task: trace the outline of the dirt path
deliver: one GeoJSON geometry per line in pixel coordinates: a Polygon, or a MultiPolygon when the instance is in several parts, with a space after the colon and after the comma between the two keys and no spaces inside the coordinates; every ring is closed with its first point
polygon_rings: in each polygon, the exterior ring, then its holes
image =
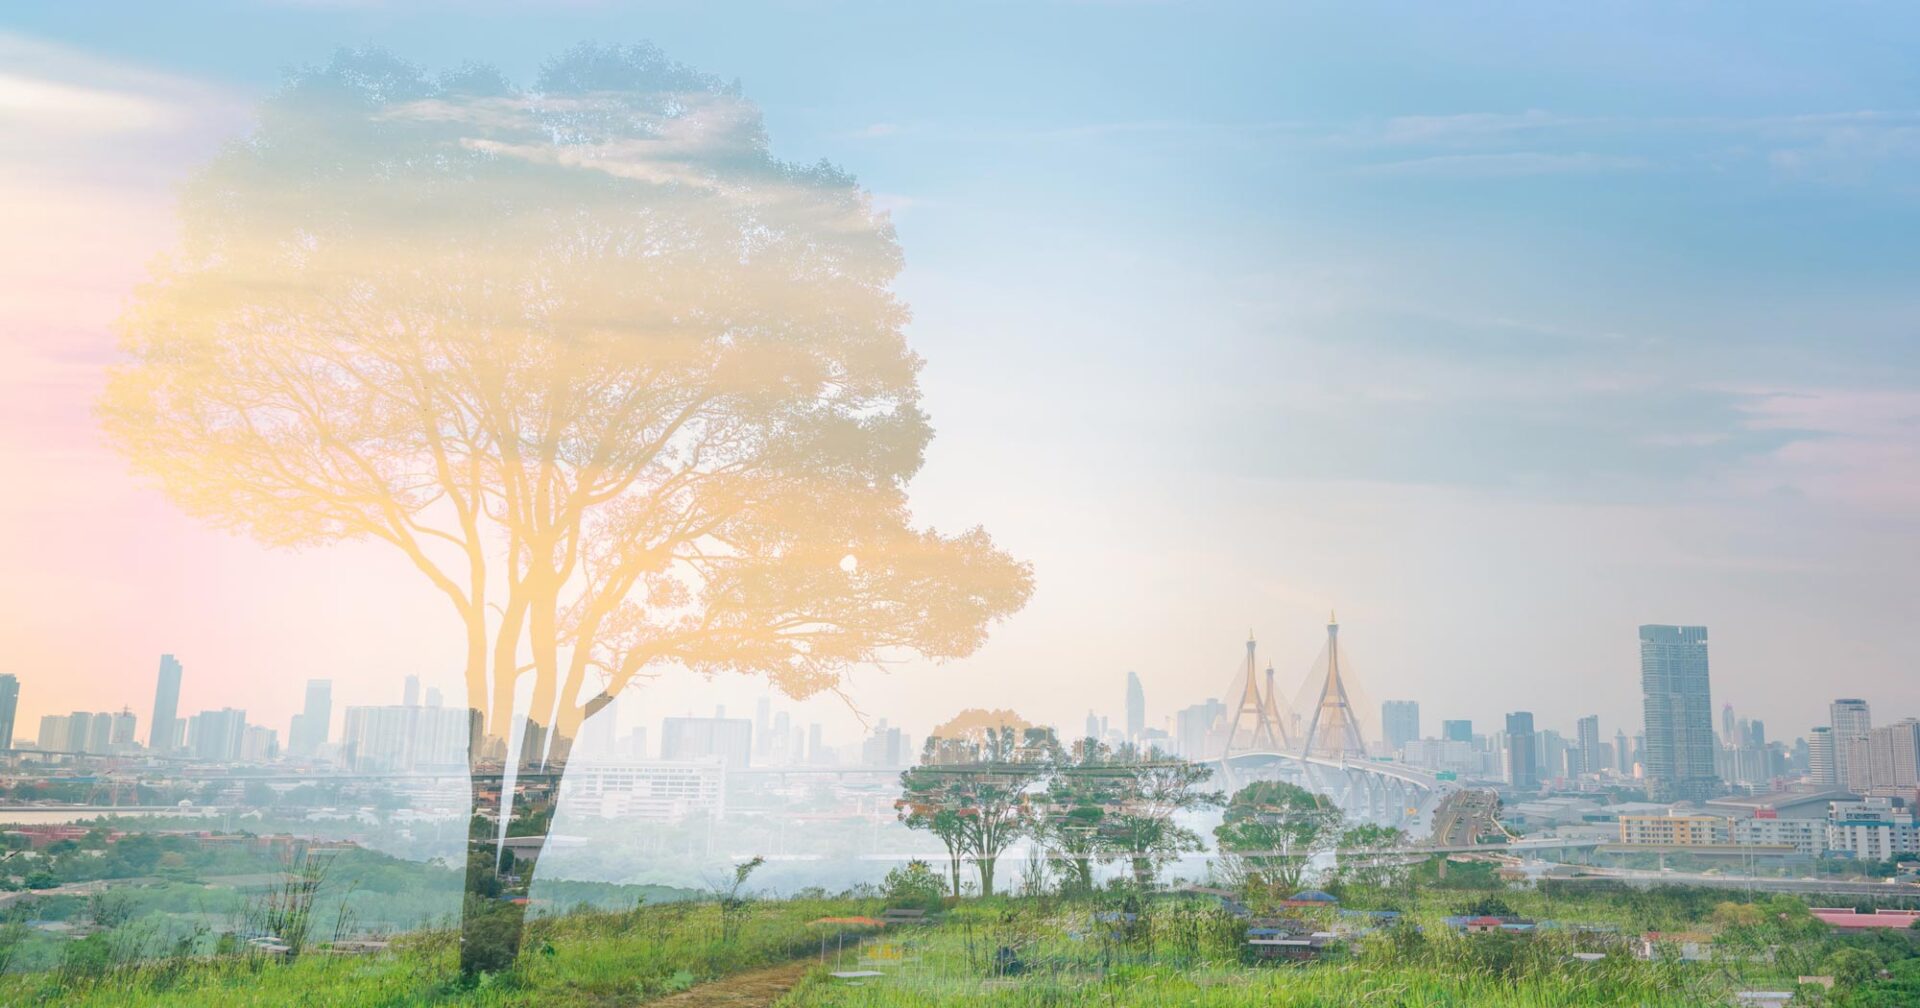
{"type": "Polygon", "coordinates": [[[793,962],[746,972],[695,986],[685,991],[646,1003],[649,1008],[763,1008],[770,1005],[793,988],[815,964],[815,959],[808,957],[793,962]]]}

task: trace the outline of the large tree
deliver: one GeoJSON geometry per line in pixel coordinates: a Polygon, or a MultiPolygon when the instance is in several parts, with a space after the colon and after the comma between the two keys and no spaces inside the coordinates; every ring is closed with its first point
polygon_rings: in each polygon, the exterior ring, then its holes
{"type": "Polygon", "coordinates": [[[462,969],[502,969],[518,951],[525,890],[551,808],[515,809],[515,796],[550,805],[555,772],[579,726],[633,681],[670,669],[763,676],[794,697],[839,688],[845,669],[907,655],[965,656],[1030,594],[1030,573],[977,529],[950,536],[913,526],[904,494],[930,436],[893,280],[902,263],[890,223],[849,176],[826,164],[800,166],[773,158],[756,109],[733,88],[640,47],[577,48],[549,62],[529,89],[474,66],[436,78],[379,52],[351,52],[296,75],[261,107],[255,130],[213,159],[183,197],[181,247],[137,296],[102,410],[110,436],[188,512],[280,547],[375,539],[399,551],[453,615],[472,715],[473,817],[462,969]],[[534,838],[502,857],[508,831],[534,838]]]}
{"type": "Polygon", "coordinates": [[[1228,869],[1246,889],[1285,896],[1298,889],[1311,859],[1337,842],[1343,820],[1340,810],[1322,797],[1295,785],[1279,781],[1255,781],[1236,791],[1225,807],[1223,821],[1213,832],[1228,869]]]}
{"type": "Polygon", "coordinates": [[[1177,822],[1177,815],[1222,804],[1224,795],[1202,789],[1213,773],[1210,765],[1189,762],[1151,749],[1143,751],[1124,744],[1113,754],[1112,763],[1120,772],[1117,781],[1121,788],[1103,818],[1102,837],[1110,854],[1128,861],[1137,885],[1151,886],[1160,868],[1181,854],[1205,849],[1199,834],[1177,822]]]}
{"type": "Polygon", "coordinates": [[[1051,730],[1033,727],[1008,710],[992,723],[977,723],[968,711],[948,723],[966,726],[964,737],[949,739],[931,734],[924,745],[922,763],[901,773],[902,796],[895,802],[899,818],[908,828],[929,831],[942,841],[949,853],[955,896],[959,889],[958,874],[962,858],[974,862],[982,896],[992,896],[997,858],[1018,839],[1033,832],[1034,787],[1043,778],[1058,747],[1051,730]]]}
{"type": "Polygon", "coordinates": [[[1093,891],[1095,866],[1110,859],[1107,816],[1125,793],[1128,776],[1124,768],[1114,765],[1111,748],[1091,737],[1078,741],[1055,761],[1032,817],[1034,838],[1044,844],[1063,869],[1063,888],[1071,893],[1093,891]]]}

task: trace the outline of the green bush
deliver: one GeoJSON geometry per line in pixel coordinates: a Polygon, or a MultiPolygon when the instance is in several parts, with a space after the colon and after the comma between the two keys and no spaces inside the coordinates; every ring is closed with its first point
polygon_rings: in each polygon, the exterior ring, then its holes
{"type": "Polygon", "coordinates": [[[900,867],[890,870],[885,877],[883,885],[884,898],[888,907],[912,908],[930,911],[937,910],[944,904],[945,882],[925,861],[915,859],[900,867]]]}

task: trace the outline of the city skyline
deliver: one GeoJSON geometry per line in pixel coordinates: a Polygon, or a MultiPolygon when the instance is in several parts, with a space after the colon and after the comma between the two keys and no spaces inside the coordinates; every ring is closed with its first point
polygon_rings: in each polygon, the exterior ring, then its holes
{"type": "MultiPolygon", "coordinates": [[[[194,525],[125,473],[100,442],[91,408],[123,298],[174,236],[173,191],[226,140],[240,134],[282,71],[375,36],[429,67],[495,58],[513,73],[583,37],[651,40],[755,94],[780,151],[845,164],[891,213],[908,260],[901,281],[938,435],[912,488],[915,510],[942,526],[981,521],[1035,566],[1039,594],[973,658],[858,677],[858,703],[906,722],[934,723],[973,693],[1024,698],[1031,717],[1082,717],[1081,678],[1133,667],[1155,697],[1230,667],[1250,621],[1291,679],[1318,646],[1311,614],[1337,603],[1355,631],[1355,658],[1381,696],[1420,696],[1423,681],[1473,682],[1475,696],[1521,695],[1543,675],[1542,719],[1624,721],[1640,704],[1622,628],[1662,620],[1715,626],[1721,692],[1769,723],[1804,731],[1817,697],[1801,670],[1828,664],[1849,670],[1847,689],[1891,710],[1920,708],[1920,645],[1898,633],[1920,553],[1905,507],[1919,457],[1906,419],[1920,390],[1903,330],[1914,207],[1897,183],[1916,153],[1897,139],[1914,94],[1890,56],[1837,60],[1804,35],[1705,13],[1659,15],[1664,30],[1725,55],[1649,80],[1647,67],[1565,57],[1615,28],[1518,26],[1432,61],[1413,30],[1359,64],[1291,49],[1290,16],[1333,30],[1359,15],[1240,12],[1254,25],[1198,73],[1181,63],[1095,94],[1074,84],[1198,30],[1174,9],[1125,10],[1084,52],[912,24],[884,45],[856,10],[784,14],[764,38],[689,10],[640,21],[606,9],[508,14],[501,38],[448,37],[431,15],[301,4],[224,17],[127,5],[110,18],[52,8],[21,11],[3,42],[18,75],[71,104],[9,122],[37,141],[1,166],[24,237],[0,250],[33,298],[8,305],[11,425],[0,461],[63,491],[8,500],[5,599],[23,615],[7,645],[26,671],[45,670],[35,710],[69,710],[123,689],[162,649],[195,656],[187,708],[221,697],[282,720],[299,701],[267,680],[337,675],[344,695],[414,671],[452,695],[460,686],[430,599],[396,589],[393,564],[360,547],[278,554],[194,525]],[[946,93],[947,73],[980,73],[966,54],[990,41],[1015,47],[973,98],[946,93]],[[799,52],[772,40],[797,24],[836,25],[831,46],[799,52]],[[1788,96],[1754,66],[1787,66],[1807,87],[1788,96]],[[904,68],[889,56],[909,40],[937,55],[904,68]],[[208,49],[215,22],[249,44],[208,49]],[[1080,372],[1097,402],[1052,382],[1080,372]],[[1843,170],[1834,145],[1852,143],[1864,160],[1843,170]],[[1678,93],[1686,106],[1652,114],[1647,102],[1678,93]]],[[[703,685],[660,682],[662,710],[703,685]]],[[[1035,14],[1067,31],[1072,10],[1035,14]]]]}

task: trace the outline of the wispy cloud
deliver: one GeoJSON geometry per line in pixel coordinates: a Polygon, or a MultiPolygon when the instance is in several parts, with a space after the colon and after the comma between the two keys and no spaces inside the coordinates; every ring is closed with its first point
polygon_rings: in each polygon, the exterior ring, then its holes
{"type": "Polygon", "coordinates": [[[1547,175],[1600,173],[1638,170],[1648,167],[1649,162],[1641,157],[1601,154],[1590,152],[1557,153],[1541,151],[1509,151],[1493,153],[1447,154],[1359,165],[1355,170],[1358,174],[1384,176],[1427,176],[1457,178],[1488,177],[1504,178],[1547,175]]]}

